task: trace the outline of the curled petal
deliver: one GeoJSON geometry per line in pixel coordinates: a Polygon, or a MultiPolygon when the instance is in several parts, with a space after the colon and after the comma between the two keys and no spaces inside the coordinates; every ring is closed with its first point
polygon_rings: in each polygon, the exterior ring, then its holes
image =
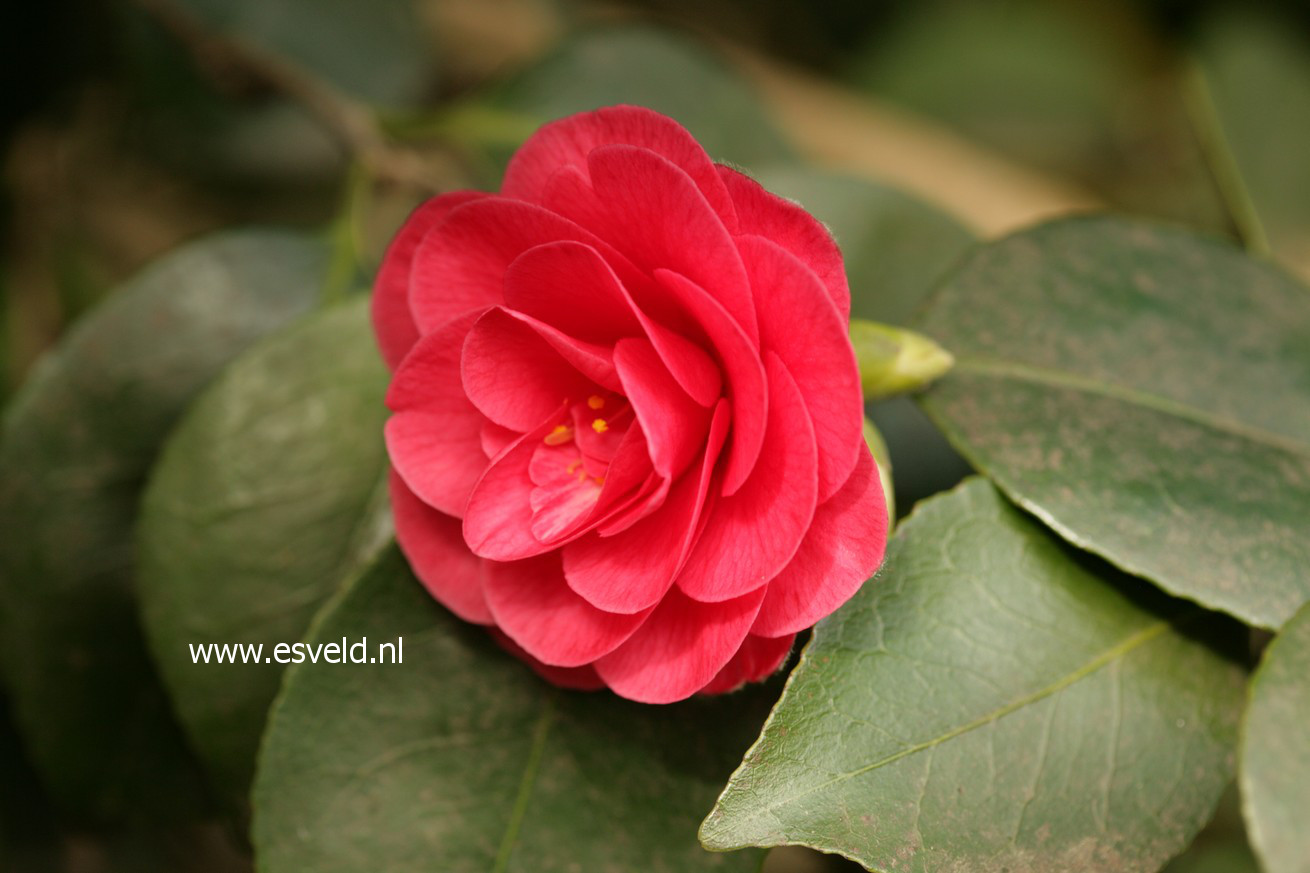
{"type": "Polygon", "coordinates": [[[578,171],[567,169],[555,173],[547,193],[545,205],[601,236],[647,273],[660,268],[671,269],[688,277],[714,296],[754,343],[758,336],[755,313],[744,268],[730,234],[686,173],[652,151],[627,145],[609,145],[592,150],[588,158],[591,185],[578,171]]]}
{"type": "Polygon", "coordinates": [[[817,275],[827,289],[844,322],[850,319],[850,293],[841,253],[832,236],[822,224],[799,205],[769,192],[752,179],[730,168],[719,165],[719,171],[734,201],[740,217],[739,233],[759,235],[769,239],[797,257],[817,275]]]}
{"type": "Polygon", "coordinates": [[[474,312],[451,322],[420,340],[398,370],[388,391],[387,404],[394,412],[385,429],[389,456],[399,475],[424,502],[449,515],[461,517],[471,490],[487,465],[482,446],[482,435],[487,419],[469,402],[460,385],[459,360],[463,340],[477,316],[474,312]]]}
{"type": "Polygon", "coordinates": [[[388,367],[394,371],[419,338],[419,332],[410,309],[409,300],[412,264],[415,252],[424,236],[457,206],[488,195],[481,192],[456,191],[428,200],[413,211],[390,244],[378,270],[371,302],[371,315],[382,356],[388,367]]]}
{"type": "Polygon", "coordinates": [[[656,270],[655,278],[702,327],[717,351],[726,373],[733,415],[732,450],[727,463],[723,486],[724,494],[733,494],[741,487],[756,465],[764,438],[769,396],[765,370],[756,347],[717,301],[695,283],[680,274],[666,270],[656,270]]]}
{"type": "Polygon", "coordinates": [[[508,165],[501,190],[505,196],[541,203],[551,176],[561,167],[571,167],[585,174],[588,170],[587,159],[592,150],[604,145],[625,144],[645,148],[673,163],[689,176],[729,229],[736,227],[735,207],[717,168],[694,137],[674,120],[644,107],[614,106],[575,115],[544,125],[520,147],[508,165]]]}
{"type": "Polygon", "coordinates": [[[888,516],[883,492],[876,467],[868,450],[864,449],[850,478],[836,494],[817,508],[813,522],[793,559],[781,573],[768,584],[765,599],[751,633],[766,636],[783,636],[809,627],[844,604],[877,569],[883,557],[888,531],[888,516]]]}
{"type": "Polygon", "coordinates": [[[591,342],[612,342],[621,337],[641,335],[641,329],[617,277],[595,248],[578,242],[562,241],[537,246],[526,251],[510,265],[505,278],[505,305],[550,325],[571,336],[591,342]]]}
{"type": "Polygon", "coordinates": [[[485,597],[497,626],[535,658],[550,666],[575,667],[590,663],[613,650],[633,635],[650,614],[650,610],[628,615],[609,613],[595,608],[571,590],[565,582],[558,553],[507,563],[487,562],[485,579],[485,597]]]}
{"type": "Polygon", "coordinates": [[[776,244],[757,236],[743,236],[738,240],[757,299],[763,346],[778,355],[796,380],[813,424],[818,451],[819,501],[826,500],[845,482],[855,465],[858,453],[866,450],[862,439],[863,405],[859,371],[845,323],[818,278],[801,261],[776,244]]]}
{"type": "Polygon", "coordinates": [[[596,384],[582,374],[531,326],[500,308],[493,308],[485,313],[470,330],[464,344],[461,365],[462,385],[469,399],[486,417],[503,426],[521,432],[533,429],[565,403],[586,397],[599,390],[596,384]]]}
{"type": "Polygon", "coordinates": [[[483,560],[470,552],[463,540],[459,520],[435,510],[419,499],[393,470],[390,475],[390,491],[397,541],[419,580],[435,598],[462,619],[479,624],[493,624],[493,619],[483,595],[483,560]]]}
{"type": "Polygon", "coordinates": [[[562,216],[529,203],[492,195],[458,206],[423,238],[414,254],[409,297],[410,308],[420,333],[432,332],[448,320],[469,311],[503,303],[505,278],[509,265],[530,248],[557,241],[573,241],[595,247],[621,275],[638,275],[636,269],[619,253],[587,231],[562,216]]]}
{"type": "Polygon", "coordinates": [[[775,354],[765,353],[771,394],[768,425],[756,470],[737,494],[717,500],[707,512],[705,526],[676,583],[690,597],[707,603],[726,600],[763,586],[790,562],[813,519],[817,500],[817,461],[813,431],[797,385],[775,354]]]}
{"type": "Polygon", "coordinates": [[[764,595],[762,588],[725,602],[703,603],[690,599],[673,587],[641,626],[625,643],[595,662],[597,672],[610,688],[626,698],[649,703],[667,703],[687,698],[708,684],[733,657],[746,637],[764,595]]]}
{"type": "Polygon", "coordinates": [[[623,339],[615,346],[614,357],[624,392],[632,406],[646,436],[655,471],[670,479],[678,477],[704,445],[712,411],[698,404],[681,389],[666,367],[650,341],[645,339],[623,339]]]}
{"type": "Polygon", "coordinates": [[[779,637],[761,637],[752,633],[746,637],[738,651],[713,680],[699,691],[703,694],[718,694],[733,691],[749,682],[761,681],[779,669],[790,652],[795,639],[795,634],[779,637]]]}

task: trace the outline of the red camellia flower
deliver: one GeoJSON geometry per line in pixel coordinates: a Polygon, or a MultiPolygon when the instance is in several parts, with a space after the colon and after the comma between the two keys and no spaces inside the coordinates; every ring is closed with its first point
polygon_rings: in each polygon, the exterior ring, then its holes
{"type": "Polygon", "coordinates": [[[712,161],[688,132],[671,119],[641,107],[614,107],[568,117],[541,128],[512,158],[499,195],[460,191],[432,199],[414,211],[390,247],[377,280],[372,312],[382,354],[394,371],[386,432],[397,539],[419,578],[438,600],[462,618],[490,627],[501,643],[552,681],[575,688],[609,687],[624,697],[656,703],[730,690],[777,670],[798,633],[845,602],[882,561],[888,519],[876,468],[862,438],[862,392],[848,332],[849,292],[839,251],[827,231],[802,208],[768,193],[750,178],[712,161]]]}

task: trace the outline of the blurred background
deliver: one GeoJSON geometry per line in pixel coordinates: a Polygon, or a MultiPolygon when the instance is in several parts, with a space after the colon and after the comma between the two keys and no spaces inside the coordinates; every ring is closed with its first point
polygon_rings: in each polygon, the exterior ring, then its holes
{"type": "MultiPolygon", "coordinates": [[[[1230,236],[1310,277],[1310,5],[1242,0],[882,0],[634,0],[602,3],[543,0],[11,0],[0,8],[0,69],[0,401],[11,395],[37,358],[74,320],[157,255],[203,232],[238,225],[291,225],[321,232],[333,251],[325,295],[365,290],[387,240],[412,205],[442,190],[495,187],[508,154],[540,123],[563,114],[619,102],[643,103],[680,119],[711,152],[804,204],[832,227],[846,253],[858,315],[905,325],[942,271],[970,244],[1064,212],[1108,207],[1230,236]]],[[[223,823],[160,829],[71,819],[47,803],[10,727],[0,702],[0,870],[243,870],[249,865],[241,835],[223,823]]],[[[959,479],[966,469],[907,400],[872,410],[891,447],[900,510],[959,479]]],[[[1254,870],[1231,802],[1175,872],[1254,870]]],[[[849,869],[838,860],[787,849],[769,858],[767,873],[849,869]]]]}

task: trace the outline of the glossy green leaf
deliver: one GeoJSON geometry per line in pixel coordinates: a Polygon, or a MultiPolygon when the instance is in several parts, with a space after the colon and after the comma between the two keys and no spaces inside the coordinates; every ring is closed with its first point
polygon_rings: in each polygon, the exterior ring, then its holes
{"type": "Polygon", "coordinates": [[[1310,870],[1310,748],[1307,727],[1310,723],[1310,605],[1301,609],[1269,646],[1252,681],[1250,704],[1244,717],[1240,780],[1246,820],[1253,845],[1267,873],[1305,873],[1310,870]]]}
{"type": "Polygon", "coordinates": [[[901,326],[908,326],[916,309],[943,274],[975,241],[974,235],[949,214],[899,190],[854,177],[802,167],[771,166],[753,174],[767,189],[797,202],[826,224],[841,248],[851,289],[853,316],[901,326]]]}
{"type": "Polygon", "coordinates": [[[205,26],[278,59],[294,63],[339,89],[369,102],[390,106],[403,106],[417,103],[429,94],[433,85],[433,35],[426,33],[417,0],[177,0],[205,26]]]}
{"type": "Polygon", "coordinates": [[[1137,585],[1103,564],[1071,550],[1009,504],[986,481],[975,478],[953,493],[924,502],[896,531],[883,570],[837,613],[820,623],[764,729],[702,827],[702,840],[713,849],[800,844],[840,854],[880,871],[1132,871],[1157,869],[1202,827],[1229,779],[1243,686],[1243,670],[1199,640],[1215,616],[1137,585]]]}
{"type": "Polygon", "coordinates": [[[36,766],[57,802],[82,814],[111,817],[184,806],[187,767],[180,736],[148,661],[132,596],[132,526],[145,475],[167,433],[191,397],[246,345],[311,308],[321,283],[327,252],[318,241],[283,232],[249,231],[214,237],[179,249],[131,281],[81,323],[37,367],[7,413],[0,451],[0,652],[17,722],[36,766]]]}
{"type": "Polygon", "coordinates": [[[214,644],[266,644],[298,641],[317,608],[345,579],[353,564],[378,543],[386,457],[382,436],[388,375],[376,351],[364,304],[354,303],[324,312],[266,340],[237,359],[193,405],[170,438],[153,471],[138,524],[138,586],[144,625],[158,666],[179,717],[217,784],[234,799],[244,796],[252,777],[259,738],[283,668],[276,663],[195,663],[192,648],[214,644]]]}
{"type": "Polygon", "coordinates": [[[1013,498],[1071,541],[1173,592],[1262,626],[1277,627],[1310,597],[1310,383],[1310,291],[1268,264],[1249,258],[1228,243],[1168,228],[1119,219],[1095,217],[1056,221],[977,250],[940,290],[919,327],[956,355],[956,367],[923,396],[924,405],[963,454],[1013,498]]]}
{"type": "Polygon", "coordinates": [[[755,871],[760,860],[758,853],[723,855],[706,852],[696,843],[696,821],[758,728],[775,687],[667,706],[648,706],[624,701],[606,692],[584,693],[555,690],[499,649],[482,629],[460,622],[436,604],[411,575],[398,551],[388,550],[316,623],[308,643],[403,640],[403,663],[301,664],[289,670],[264,742],[254,793],[253,834],[259,868],[266,873],[355,873],[360,870],[525,873],[576,871],[755,871]]]}
{"type": "Polygon", "coordinates": [[[490,106],[520,115],[533,126],[570,114],[621,103],[642,105],[673,117],[690,130],[713,158],[737,162],[748,167],[787,158],[790,152],[745,82],[702,44],[669,32],[643,27],[614,27],[585,32],[563,44],[557,51],[488,96],[490,106]]]}

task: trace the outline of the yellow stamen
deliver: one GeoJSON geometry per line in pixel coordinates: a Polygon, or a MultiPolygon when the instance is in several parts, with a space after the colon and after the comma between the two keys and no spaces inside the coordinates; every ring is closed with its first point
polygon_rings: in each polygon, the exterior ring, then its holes
{"type": "Polygon", "coordinates": [[[594,431],[599,434],[604,433],[609,429],[606,420],[602,418],[595,418],[591,425],[594,431]]]}
{"type": "Polygon", "coordinates": [[[594,410],[598,410],[604,407],[605,403],[605,399],[597,395],[593,395],[588,398],[587,403],[590,408],[594,410]]]}
{"type": "Polygon", "coordinates": [[[566,425],[559,425],[544,437],[544,444],[551,446],[555,446],[565,444],[571,441],[574,436],[573,427],[566,425]]]}
{"type": "Polygon", "coordinates": [[[569,463],[566,468],[566,473],[569,475],[573,475],[582,463],[581,459],[576,459],[569,463]]]}

